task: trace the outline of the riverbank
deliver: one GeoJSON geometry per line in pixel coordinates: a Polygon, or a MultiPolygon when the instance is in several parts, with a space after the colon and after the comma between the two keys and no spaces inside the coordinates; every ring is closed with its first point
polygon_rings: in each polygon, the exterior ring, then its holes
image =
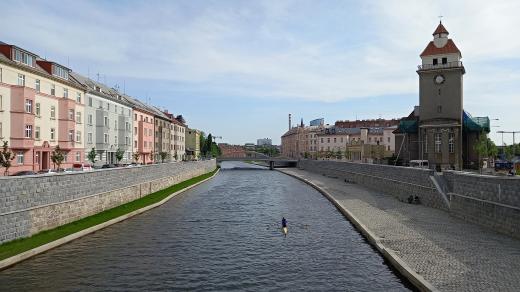
{"type": "Polygon", "coordinates": [[[20,239],[4,243],[0,247],[0,269],[3,269],[33,256],[71,241],[78,238],[152,209],[163,204],[173,197],[187,190],[212,178],[219,172],[218,168],[210,172],[184,181],[125,204],[115,207],[85,218],[48,230],[41,232],[30,237],[20,239]]]}
{"type": "Polygon", "coordinates": [[[342,212],[389,261],[401,273],[422,290],[461,291],[520,291],[520,241],[450,216],[447,212],[419,205],[406,204],[389,195],[367,189],[355,184],[347,183],[339,179],[297,169],[283,169],[282,172],[300,179],[314,186],[332,201],[342,212]]]}

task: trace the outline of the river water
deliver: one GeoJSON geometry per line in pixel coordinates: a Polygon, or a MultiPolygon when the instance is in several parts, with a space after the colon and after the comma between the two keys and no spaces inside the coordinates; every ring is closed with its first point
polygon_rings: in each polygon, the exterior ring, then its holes
{"type": "Polygon", "coordinates": [[[382,257],[374,250],[328,200],[312,188],[295,179],[275,171],[263,169],[233,169],[253,167],[243,163],[227,162],[216,177],[172,199],[162,206],[47,252],[0,272],[0,291],[182,291],[186,290],[209,291],[403,291],[410,290],[384,262],[382,257]],[[280,224],[282,216],[287,218],[289,231],[286,237],[281,233],[280,224]]]}

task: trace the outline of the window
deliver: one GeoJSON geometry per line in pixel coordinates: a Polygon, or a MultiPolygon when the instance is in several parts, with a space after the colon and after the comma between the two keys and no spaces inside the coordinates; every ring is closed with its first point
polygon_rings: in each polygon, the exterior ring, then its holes
{"type": "Polygon", "coordinates": [[[80,92],[78,92],[76,97],[76,101],[77,103],[81,103],[81,99],[82,97],[80,92]]]}
{"type": "Polygon", "coordinates": [[[327,138],[327,143],[330,143],[330,138],[327,138]]]}
{"type": "Polygon", "coordinates": [[[92,134],[90,131],[87,135],[88,143],[92,143],[92,134]]]}
{"type": "Polygon", "coordinates": [[[3,109],[3,98],[1,94],[0,96],[0,111],[4,110],[3,109]]]}
{"type": "Polygon", "coordinates": [[[0,68],[0,82],[2,82],[2,68],[0,68]]]}
{"type": "Polygon", "coordinates": [[[21,86],[25,86],[25,75],[21,74],[18,74],[18,85],[21,86]]]}
{"type": "Polygon", "coordinates": [[[93,103],[92,100],[92,99],[90,96],[88,100],[88,104],[91,108],[93,103]]]}
{"type": "Polygon", "coordinates": [[[391,139],[390,137],[387,137],[387,142],[390,143],[391,139]]]}
{"type": "Polygon", "coordinates": [[[76,156],[75,159],[76,157],[76,162],[80,162],[81,160],[81,154],[78,150],[78,152],[76,152],[76,156]]]}
{"type": "Polygon", "coordinates": [[[114,112],[117,113],[117,105],[114,105],[114,112]]]}
{"type": "Polygon", "coordinates": [[[53,75],[60,77],[64,79],[68,79],[68,70],[62,67],[54,65],[53,68],[53,75]]]}
{"type": "Polygon", "coordinates": [[[32,100],[28,99],[26,99],[25,104],[25,112],[28,113],[32,113],[32,107],[33,103],[32,100]]]}
{"type": "Polygon", "coordinates": [[[82,123],[82,121],[81,112],[77,111],[79,112],[76,112],[76,122],[78,123],[82,123]]]}
{"type": "Polygon", "coordinates": [[[451,132],[449,134],[448,144],[449,148],[449,153],[454,153],[454,145],[455,147],[454,142],[455,134],[451,132]]]}
{"type": "Polygon", "coordinates": [[[130,124],[127,122],[125,122],[125,129],[126,131],[130,131],[130,124]]]}
{"type": "Polygon", "coordinates": [[[40,81],[41,80],[37,79],[35,81],[35,88],[36,92],[38,92],[39,94],[40,90],[40,81]]]}
{"type": "Polygon", "coordinates": [[[137,127],[134,127],[134,135],[137,135],[137,127]]]}
{"type": "Polygon", "coordinates": [[[428,137],[427,133],[425,133],[424,146],[424,153],[428,153],[428,137]]]}
{"type": "Polygon", "coordinates": [[[40,127],[35,127],[35,139],[38,140],[40,139],[40,127]]]}
{"type": "Polygon", "coordinates": [[[117,129],[118,128],[118,124],[116,119],[114,122],[114,129],[117,129]]]}
{"type": "Polygon", "coordinates": [[[53,96],[55,96],[55,84],[51,84],[51,93],[49,93],[53,96]]]}
{"type": "Polygon", "coordinates": [[[116,135],[114,138],[114,144],[117,145],[118,143],[118,138],[116,135]]]}
{"type": "Polygon", "coordinates": [[[26,125],[25,128],[25,138],[32,138],[32,136],[33,126],[31,125],[26,125]]]}
{"type": "Polygon", "coordinates": [[[88,116],[88,124],[91,125],[92,125],[93,121],[93,117],[90,113],[88,116]]]}
{"type": "Polygon", "coordinates": [[[0,123],[0,139],[3,138],[3,130],[2,123],[0,123]]]}
{"type": "Polygon", "coordinates": [[[437,107],[437,113],[442,113],[442,106],[440,105],[438,106],[437,107]]]}
{"type": "Polygon", "coordinates": [[[369,136],[368,141],[371,142],[372,140],[371,136],[370,138],[369,136]]]}
{"type": "Polygon", "coordinates": [[[76,131],[76,142],[80,143],[81,141],[81,131],[76,131]]]}
{"type": "Polygon", "coordinates": [[[68,98],[68,90],[69,89],[65,88],[63,90],[63,96],[64,98],[68,98]]]}
{"type": "Polygon", "coordinates": [[[55,140],[55,128],[51,128],[50,131],[50,140],[53,141],[55,140]]]}
{"type": "Polygon", "coordinates": [[[35,110],[36,116],[40,117],[41,111],[41,107],[40,103],[36,103],[35,106],[35,110]]]}
{"type": "Polygon", "coordinates": [[[70,142],[74,142],[74,130],[69,130],[68,135],[68,141],[70,142]]]}
{"type": "Polygon", "coordinates": [[[75,117],[74,112],[74,111],[73,109],[69,109],[68,112],[68,119],[73,121],[74,119],[74,115],[75,117]]]}
{"type": "Polygon", "coordinates": [[[52,120],[53,119],[55,118],[55,106],[51,106],[50,115],[52,120]]]}
{"type": "Polygon", "coordinates": [[[68,153],[64,153],[63,157],[64,155],[64,160],[62,161],[67,162],[68,158],[68,153]]]}
{"type": "Polygon", "coordinates": [[[17,49],[14,49],[13,52],[13,58],[15,62],[23,63],[24,64],[29,66],[34,67],[34,60],[35,60],[34,56],[31,55],[27,53],[21,51],[17,49]]]}
{"type": "Polygon", "coordinates": [[[137,114],[134,114],[134,120],[137,121],[137,114]]]}
{"type": "Polygon", "coordinates": [[[335,138],[334,138],[334,142],[335,144],[337,139],[335,138]]]}
{"type": "Polygon", "coordinates": [[[18,151],[16,157],[17,155],[17,164],[23,164],[24,162],[24,155],[23,151],[18,151]]]}
{"type": "Polygon", "coordinates": [[[110,105],[111,104],[107,103],[107,110],[110,110],[110,105]]]}
{"type": "Polygon", "coordinates": [[[36,164],[40,164],[40,157],[39,152],[35,152],[35,160],[36,164]]]}
{"type": "Polygon", "coordinates": [[[134,148],[137,148],[137,140],[134,140],[134,148]]]}
{"type": "Polygon", "coordinates": [[[104,136],[104,143],[107,143],[105,144],[109,143],[109,138],[108,134],[105,133],[104,136]]]}
{"type": "Polygon", "coordinates": [[[442,64],[447,64],[447,57],[443,57],[442,60],[442,64]]]}
{"type": "Polygon", "coordinates": [[[103,102],[100,100],[98,101],[99,105],[98,106],[100,109],[103,108],[103,102]]]}
{"type": "Polygon", "coordinates": [[[105,116],[104,119],[104,126],[108,127],[108,117],[105,116]]]}
{"type": "Polygon", "coordinates": [[[439,59],[435,58],[433,60],[433,65],[437,65],[438,64],[438,60],[439,59]]]}
{"type": "Polygon", "coordinates": [[[435,151],[436,153],[440,153],[441,151],[441,142],[442,140],[441,133],[435,133],[435,151]]]}

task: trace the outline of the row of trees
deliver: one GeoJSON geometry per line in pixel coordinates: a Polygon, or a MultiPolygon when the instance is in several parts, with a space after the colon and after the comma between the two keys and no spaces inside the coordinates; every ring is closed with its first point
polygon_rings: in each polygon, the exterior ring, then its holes
{"type": "MultiPolygon", "coordinates": [[[[9,169],[12,165],[12,161],[15,157],[15,154],[9,150],[7,141],[3,142],[2,150],[0,153],[0,165],[5,168],[4,175],[9,175],[9,169]]],[[[61,150],[59,146],[55,146],[57,147],[52,151],[50,158],[54,165],[54,168],[60,169],[61,165],[65,158],[65,153],[61,150]]]]}

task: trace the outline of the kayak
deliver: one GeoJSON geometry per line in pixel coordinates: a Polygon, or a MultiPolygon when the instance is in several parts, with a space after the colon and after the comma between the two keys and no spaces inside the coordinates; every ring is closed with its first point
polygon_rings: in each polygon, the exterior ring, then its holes
{"type": "Polygon", "coordinates": [[[288,228],[286,227],[282,227],[282,233],[283,231],[284,235],[287,235],[288,231],[288,228]]]}

